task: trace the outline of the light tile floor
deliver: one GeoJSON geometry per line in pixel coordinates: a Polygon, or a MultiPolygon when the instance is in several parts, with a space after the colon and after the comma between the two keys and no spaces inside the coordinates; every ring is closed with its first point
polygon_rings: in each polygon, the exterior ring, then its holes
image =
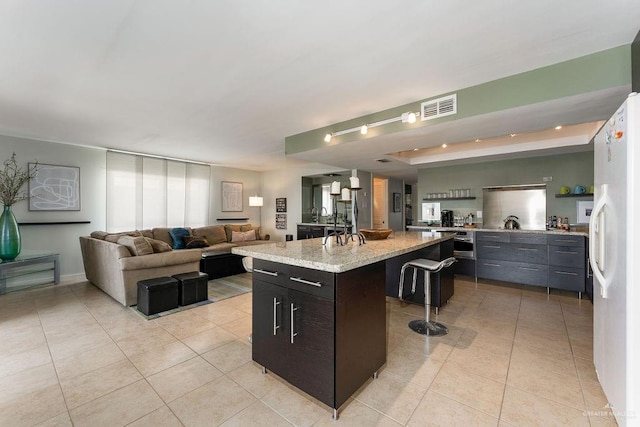
{"type": "Polygon", "coordinates": [[[251,360],[251,348],[247,336],[251,329],[251,293],[149,321],[143,319],[86,282],[37,289],[0,296],[0,426],[38,425],[43,426],[138,426],[359,425],[363,426],[488,425],[498,426],[614,425],[592,364],[592,304],[587,300],[578,300],[575,293],[547,295],[544,289],[472,282],[456,279],[454,296],[436,318],[451,329],[446,337],[426,338],[408,330],[407,321],[424,316],[423,308],[387,299],[388,361],[376,380],[369,380],[342,409],[337,423],[331,419],[331,409],[269,374],[265,376],[251,360]]]}

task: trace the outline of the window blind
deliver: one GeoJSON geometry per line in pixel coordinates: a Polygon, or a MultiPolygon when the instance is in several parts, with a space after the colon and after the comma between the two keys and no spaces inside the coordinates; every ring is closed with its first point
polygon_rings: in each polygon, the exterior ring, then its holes
{"type": "Polygon", "coordinates": [[[133,154],[108,151],[107,156],[107,232],[117,232],[156,227],[202,226],[208,224],[210,189],[210,166],[133,154]]]}

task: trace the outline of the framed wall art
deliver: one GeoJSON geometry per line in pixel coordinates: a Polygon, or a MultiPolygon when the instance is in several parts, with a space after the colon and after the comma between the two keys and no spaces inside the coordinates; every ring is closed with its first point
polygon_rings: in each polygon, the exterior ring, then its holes
{"type": "Polygon", "coordinates": [[[276,224],[276,229],[286,229],[287,227],[287,221],[286,219],[287,215],[283,213],[278,213],[275,218],[276,224]]]}
{"type": "Polygon", "coordinates": [[[239,182],[234,182],[222,181],[222,212],[239,212],[243,211],[243,184],[239,182]]]}
{"type": "Polygon", "coordinates": [[[399,193],[393,193],[393,212],[400,212],[401,210],[401,194],[399,193]]]}
{"type": "Polygon", "coordinates": [[[281,213],[286,213],[287,211],[287,199],[285,198],[276,198],[276,212],[281,213]]]}
{"type": "MultiPolygon", "coordinates": [[[[29,211],[81,211],[80,198],[80,168],[76,167],[53,165],[38,163],[36,176],[29,181],[29,211]]],[[[29,163],[29,168],[37,166],[35,164],[29,163]]]]}

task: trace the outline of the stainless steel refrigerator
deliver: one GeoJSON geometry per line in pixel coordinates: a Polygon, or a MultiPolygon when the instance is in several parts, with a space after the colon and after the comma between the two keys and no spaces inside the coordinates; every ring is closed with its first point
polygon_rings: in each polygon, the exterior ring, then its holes
{"type": "Polygon", "coordinates": [[[640,212],[640,95],[632,93],[594,138],[594,206],[590,219],[589,259],[594,275],[594,362],[599,380],[608,400],[608,405],[620,426],[640,426],[640,275],[638,271],[640,267],[640,222],[637,217],[640,212]]]}

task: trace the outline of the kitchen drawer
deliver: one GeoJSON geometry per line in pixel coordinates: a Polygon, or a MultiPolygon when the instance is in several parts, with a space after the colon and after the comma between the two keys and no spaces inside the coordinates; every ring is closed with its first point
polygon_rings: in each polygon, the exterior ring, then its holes
{"type": "Polygon", "coordinates": [[[534,244],[547,245],[547,237],[545,234],[527,233],[509,233],[509,242],[514,243],[534,244]]]}
{"type": "Polygon", "coordinates": [[[476,255],[478,259],[503,259],[508,256],[509,252],[511,249],[509,243],[499,242],[492,242],[482,241],[476,243],[476,255]]]}
{"type": "Polygon", "coordinates": [[[476,232],[476,240],[480,241],[503,242],[509,242],[509,233],[505,232],[476,232]]]}
{"type": "Polygon", "coordinates": [[[289,266],[289,276],[286,285],[288,288],[293,289],[320,297],[333,300],[335,294],[334,273],[295,266],[289,266]]]}
{"type": "Polygon", "coordinates": [[[495,260],[477,260],[477,277],[482,278],[539,286],[547,286],[548,278],[548,265],[542,265],[495,260]]]}
{"type": "Polygon", "coordinates": [[[586,264],[585,247],[559,246],[548,246],[549,265],[564,266],[585,269],[586,264]]]}
{"type": "Polygon", "coordinates": [[[500,258],[509,261],[537,264],[547,264],[548,262],[547,245],[525,244],[518,244],[510,243],[508,245],[509,249],[506,255],[500,258]]]}
{"type": "Polygon", "coordinates": [[[547,235],[547,244],[555,246],[580,246],[585,247],[585,237],[581,236],[573,235],[557,235],[553,234],[551,235],[547,235]]]}
{"type": "Polygon", "coordinates": [[[585,291],[585,268],[576,268],[553,266],[549,266],[549,287],[574,291],[581,292],[585,291]]]}
{"type": "Polygon", "coordinates": [[[254,259],[253,262],[253,273],[254,279],[258,279],[265,282],[283,286],[288,286],[289,266],[280,263],[276,263],[264,260],[254,259]]]}

